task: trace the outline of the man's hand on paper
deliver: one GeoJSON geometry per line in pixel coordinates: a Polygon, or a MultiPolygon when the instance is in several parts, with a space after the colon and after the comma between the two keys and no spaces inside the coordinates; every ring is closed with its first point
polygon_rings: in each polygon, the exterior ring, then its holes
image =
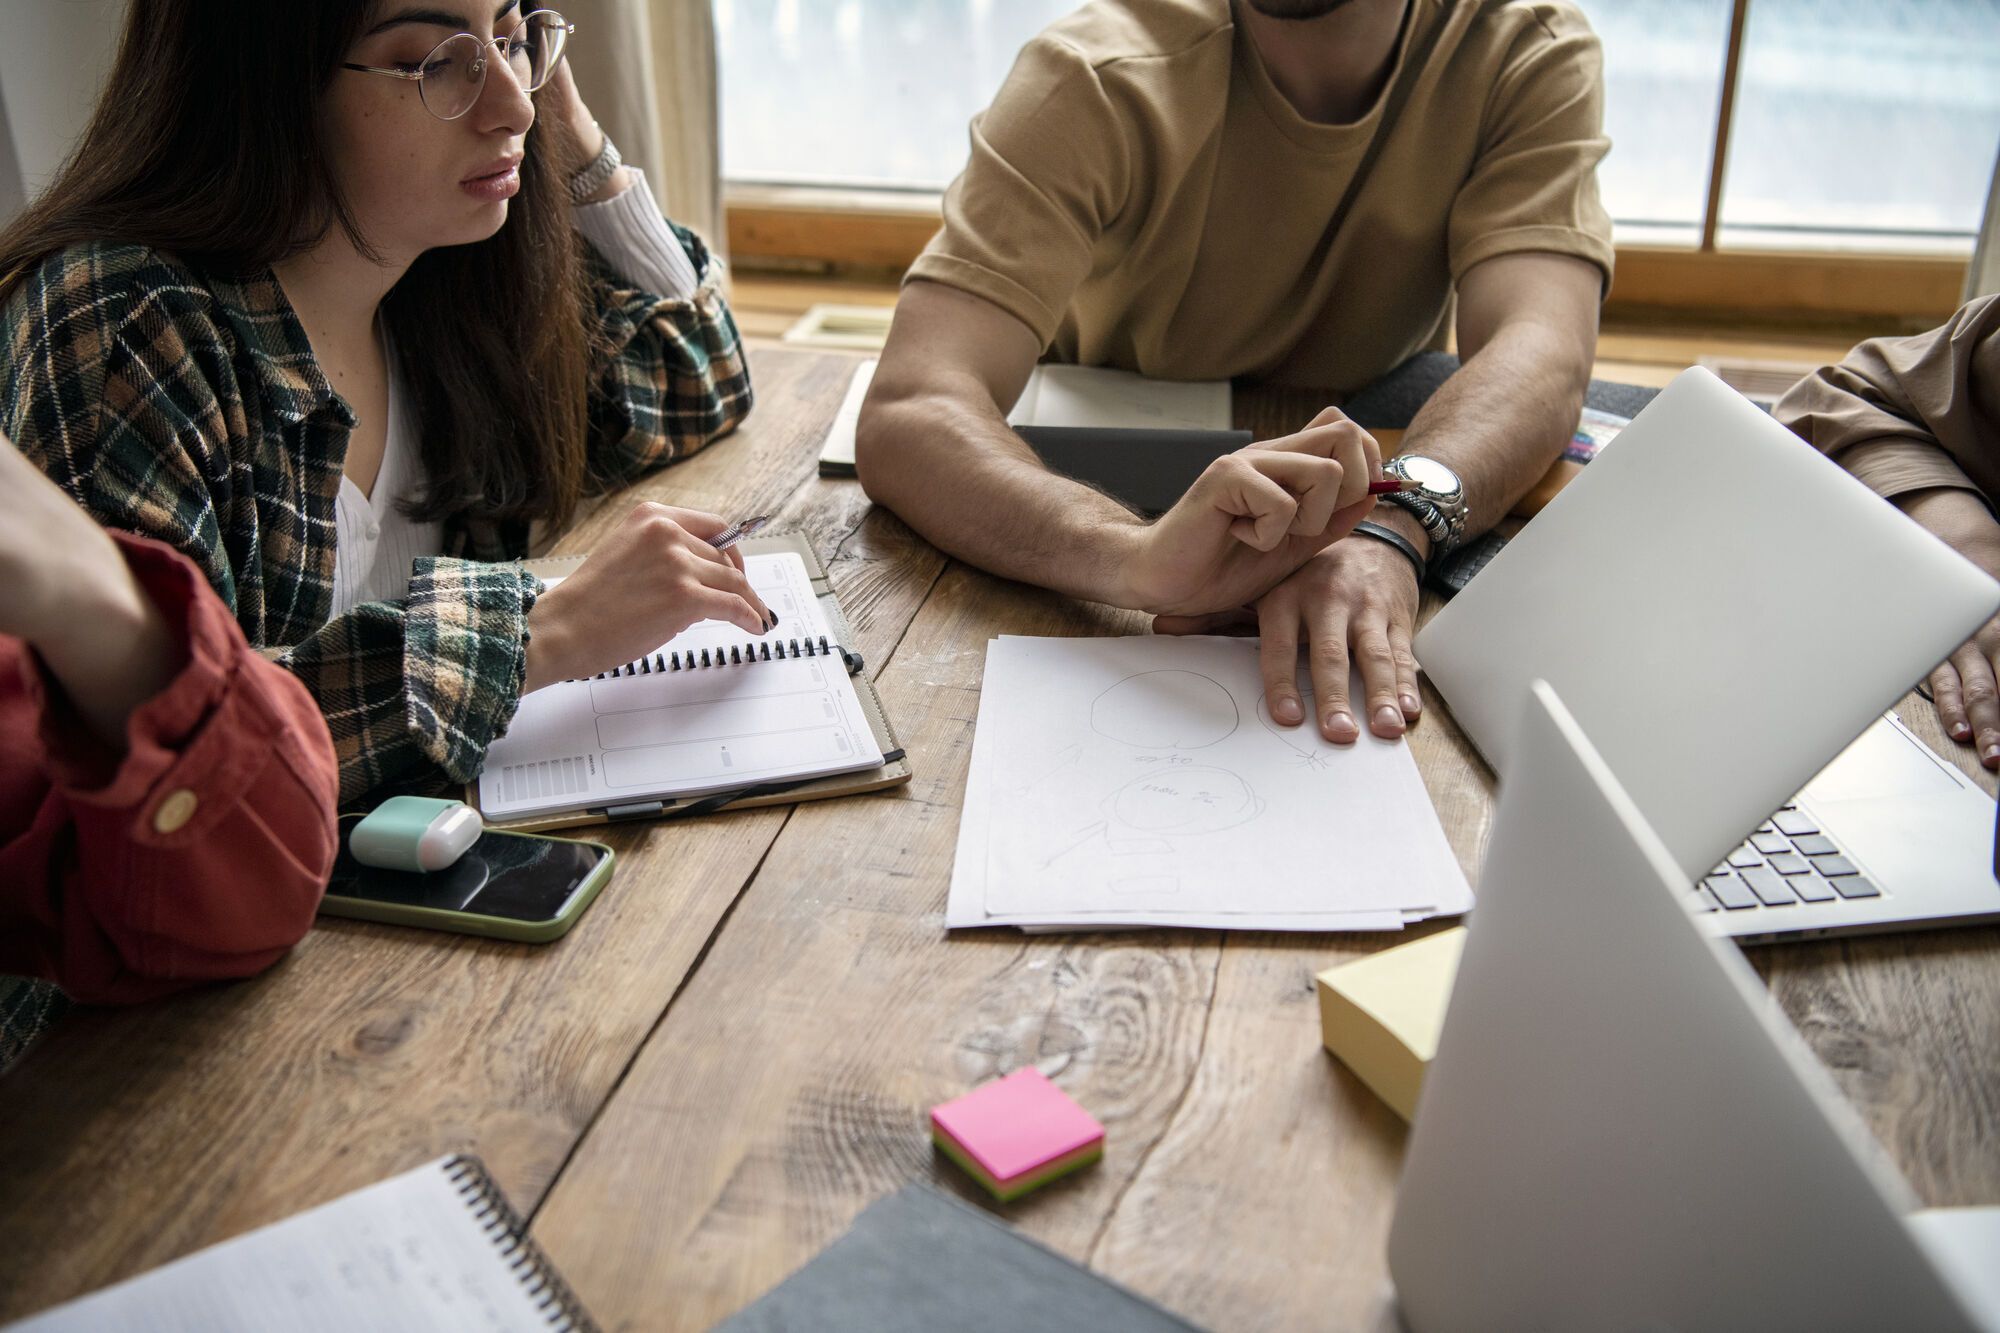
{"type": "Polygon", "coordinates": [[[1296,682],[1298,651],[1305,644],[1321,734],[1334,743],[1347,744],[1360,738],[1354,703],[1349,697],[1350,659],[1359,668],[1366,696],[1362,702],[1371,732],[1386,739],[1401,736],[1422,711],[1411,644],[1420,594],[1413,566],[1401,553],[1384,542],[1364,538],[1337,542],[1257,600],[1253,612],[1161,617],[1153,625],[1157,633],[1201,634],[1254,625],[1261,638],[1261,663],[1267,707],[1274,720],[1289,727],[1305,720],[1296,682]]]}
{"type": "Polygon", "coordinates": [[[562,680],[585,677],[649,653],[698,620],[713,619],[732,624],[755,636],[773,628],[776,619],[745,577],[740,550],[717,551],[709,541],[729,528],[729,520],[713,514],[645,502],[638,505],[576,571],[540,597],[530,613],[525,693],[562,680]]]}
{"type": "Polygon", "coordinates": [[[1128,529],[1117,603],[1167,616],[1185,616],[1243,606],[1343,536],[1373,511],[1367,485],[1380,477],[1381,454],[1375,438],[1330,407],[1297,434],[1250,445],[1209,465],[1177,505],[1153,523],[1128,529]]]}

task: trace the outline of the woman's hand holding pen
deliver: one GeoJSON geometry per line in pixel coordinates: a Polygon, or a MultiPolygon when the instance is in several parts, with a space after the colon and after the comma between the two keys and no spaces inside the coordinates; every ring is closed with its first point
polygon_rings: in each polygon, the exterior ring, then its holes
{"type": "Polygon", "coordinates": [[[777,620],[746,579],[739,550],[718,550],[710,542],[731,526],[721,516],[647,502],[637,506],[576,572],[540,596],[528,619],[527,692],[567,679],[585,677],[649,653],[698,620],[713,619],[732,624],[755,636],[775,627],[777,620]]]}
{"type": "Polygon", "coordinates": [[[1234,609],[1250,602],[1363,520],[1374,506],[1369,486],[1381,477],[1379,442],[1336,409],[1327,408],[1295,435],[1254,444],[1211,463],[1180,501],[1156,522],[1128,530],[1120,604],[1160,614],[1190,614],[1234,609]]]}

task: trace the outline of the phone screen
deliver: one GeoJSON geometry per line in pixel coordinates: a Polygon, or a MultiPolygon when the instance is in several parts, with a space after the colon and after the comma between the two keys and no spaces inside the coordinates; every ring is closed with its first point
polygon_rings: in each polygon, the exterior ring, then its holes
{"type": "Polygon", "coordinates": [[[535,836],[487,831],[451,867],[432,873],[409,873],[366,866],[352,859],[347,840],[360,815],[340,819],[340,851],[327,891],[329,895],[530,922],[545,922],[558,918],[606,853],[602,847],[535,836]]]}

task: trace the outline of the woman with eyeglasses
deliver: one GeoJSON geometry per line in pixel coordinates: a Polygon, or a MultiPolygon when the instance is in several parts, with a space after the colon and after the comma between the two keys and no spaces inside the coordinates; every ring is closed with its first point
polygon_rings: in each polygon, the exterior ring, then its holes
{"type": "Polygon", "coordinates": [[[695,236],[665,221],[641,174],[623,165],[579,97],[562,56],[573,29],[558,13],[488,0],[133,0],[109,85],[79,146],[51,187],[0,238],[0,429],[104,524],[161,540],[193,559],[255,645],[273,649],[315,696],[336,744],[343,805],[384,790],[471,779],[526,691],[633,659],[699,618],[721,618],[758,633],[775,623],[733,554],[709,546],[723,518],[653,504],[636,508],[573,576],[548,591],[513,560],[573,517],[580,499],[684,456],[735,427],[752,404],[747,369],[714,263],[695,236]]]}

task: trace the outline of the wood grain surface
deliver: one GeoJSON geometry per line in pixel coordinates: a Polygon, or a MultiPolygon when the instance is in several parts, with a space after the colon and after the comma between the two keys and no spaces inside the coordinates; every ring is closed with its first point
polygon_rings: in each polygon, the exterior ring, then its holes
{"type": "MultiPolygon", "coordinates": [[[[635,494],[730,514],[774,512],[823,556],[917,775],[907,789],[609,834],[621,860],[611,887],[563,942],[526,946],[330,921],[266,977],[132,1010],[78,1015],[0,1084],[0,1318],[26,1313],[453,1150],[481,1153],[585,1302],[610,1329],[704,1329],[769,1289],[837,1236],[865,1204],[915,1178],[933,1181],[1197,1321],[1219,1329],[1395,1328],[1383,1250],[1405,1131],[1397,1118],[1319,1046],[1312,973],[1406,937],[1155,931],[1056,936],[943,931],[944,902],[988,639],[997,634],[1110,634],[1143,630],[1143,617],[1069,601],[949,563],[852,483],[817,479],[813,461],[854,359],[760,347],[753,357],[759,404],[742,434],[645,483],[635,494]],[[1011,1205],[990,1205],[928,1144],[927,1107],[1026,1063],[1044,1069],[1109,1127],[1105,1161],[1011,1205]]],[[[1757,948],[1750,959],[1927,1203],[2000,1203],[2000,930],[1958,930],[1757,948]]],[[[1491,816],[1492,779],[1426,685],[1426,715],[1409,740],[1460,861],[1475,872],[1491,816]]],[[[1310,393],[1241,392],[1239,420],[1265,437],[1298,428],[1319,406],[1310,393]]],[[[1913,695],[1901,712],[1932,746],[1993,786],[1913,695]]],[[[586,551],[634,496],[606,501],[557,548],[586,551]]]]}
{"type": "MultiPolygon", "coordinates": [[[[523,945],[342,920],[323,920],[283,963],[261,977],[134,1008],[75,1012],[0,1084],[0,1319],[28,1313],[452,1151],[479,1153],[512,1199],[531,1206],[548,1187],[789,816],[786,808],[595,831],[619,856],[614,880],[568,936],[550,945],[523,945]]],[[[759,408],[742,431],[597,508],[556,549],[584,551],[639,497],[732,513],[780,512],[813,473],[819,436],[841,398],[851,362],[766,350],[753,357],[759,408]]],[[[883,658],[936,573],[937,559],[918,544],[877,535],[865,555],[848,550],[842,561],[868,595],[848,604],[864,654],[883,658]]],[[[802,524],[831,556],[849,535],[836,512],[802,524]]]]}

